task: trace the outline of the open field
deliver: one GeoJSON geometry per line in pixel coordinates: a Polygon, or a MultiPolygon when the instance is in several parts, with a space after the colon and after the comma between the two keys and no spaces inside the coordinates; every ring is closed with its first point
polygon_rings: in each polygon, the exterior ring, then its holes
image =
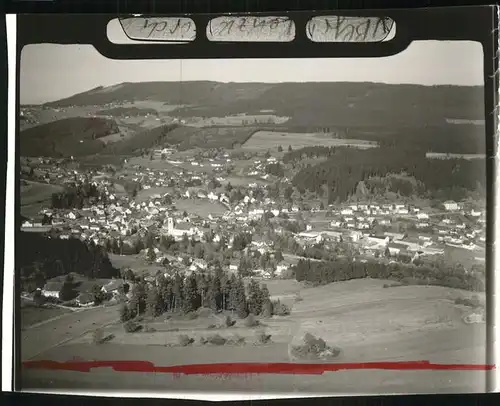
{"type": "Polygon", "coordinates": [[[428,152],[427,154],[426,152],[426,157],[430,159],[463,159],[467,160],[478,159],[484,159],[486,158],[486,154],[452,154],[446,153],[428,152]]]}
{"type": "Polygon", "coordinates": [[[237,114],[239,115],[234,115],[222,117],[211,117],[207,118],[197,117],[193,117],[194,122],[189,124],[196,127],[217,126],[217,125],[224,126],[242,126],[263,124],[272,125],[286,123],[291,117],[281,117],[270,114],[246,115],[248,114],[237,114]]]}
{"type": "Polygon", "coordinates": [[[276,148],[281,145],[284,149],[290,145],[293,149],[317,145],[328,146],[350,146],[358,148],[368,148],[377,147],[376,143],[364,140],[348,139],[350,140],[333,138],[331,134],[321,133],[299,133],[270,131],[258,131],[253,134],[248,141],[243,144],[242,149],[260,150],[264,150],[272,148],[276,148]]]}
{"type": "Polygon", "coordinates": [[[152,187],[149,189],[143,189],[138,192],[135,199],[136,202],[140,202],[147,201],[154,196],[162,196],[166,193],[172,192],[173,188],[164,186],[166,187],[152,187]]]}
{"type": "Polygon", "coordinates": [[[204,173],[208,174],[213,173],[213,167],[207,165],[199,166],[201,165],[195,166],[192,165],[188,162],[176,163],[175,158],[173,158],[166,160],[159,159],[159,158],[151,160],[149,158],[139,157],[134,157],[129,159],[128,159],[126,164],[124,164],[124,168],[129,168],[135,165],[139,165],[145,167],[155,170],[166,170],[177,171],[181,169],[195,173],[204,173]]]}
{"type": "Polygon", "coordinates": [[[445,258],[452,263],[460,264],[467,268],[469,268],[475,265],[483,263],[475,258],[477,257],[485,258],[485,249],[473,250],[469,250],[461,248],[444,245],[443,246],[445,258]]]}
{"type": "Polygon", "coordinates": [[[36,216],[41,210],[50,206],[52,194],[64,190],[61,186],[49,184],[27,181],[25,181],[27,185],[21,185],[20,190],[20,204],[21,214],[27,217],[36,216]]]}
{"type": "MultiPolygon", "coordinates": [[[[219,329],[208,329],[209,324],[216,324],[215,316],[199,317],[194,320],[159,319],[147,325],[156,328],[157,332],[128,334],[118,324],[104,329],[116,336],[108,344],[92,345],[84,334],[85,330],[112,321],[116,314],[115,309],[96,309],[64,317],[80,318],[86,327],[78,326],[79,339],[39,355],[35,358],[67,362],[77,356],[86,360],[141,360],[154,362],[158,366],[228,362],[297,362],[289,353],[290,344],[297,343],[306,331],[322,338],[330,345],[338,346],[342,351],[334,362],[357,362],[426,360],[437,363],[485,363],[485,325],[465,325],[461,316],[471,311],[454,303],[456,298],[470,295],[470,293],[439,287],[409,286],[383,288],[384,281],[367,279],[332,284],[316,288],[302,288],[295,281],[266,281],[272,296],[296,293],[299,289],[302,301],[294,303],[291,315],[262,320],[266,333],[272,335],[270,344],[252,346],[258,328],[248,328],[239,320],[234,327],[219,329]],[[197,339],[215,333],[231,338],[234,333],[246,338],[246,344],[240,346],[206,347],[196,342],[190,347],[168,346],[176,343],[181,333],[197,339]]],[[[318,376],[299,375],[295,376],[265,375],[221,380],[208,376],[182,376],[175,379],[167,374],[121,373],[106,369],[97,369],[89,373],[23,370],[23,388],[49,387],[53,388],[164,389],[167,382],[169,389],[246,390],[261,388],[267,391],[335,392],[339,393],[426,392],[484,392],[486,372],[456,372],[352,371],[328,373],[318,376]]],[[[52,341],[66,337],[70,328],[55,322],[56,337],[49,333],[52,341]]],[[[23,355],[27,354],[26,345],[26,338],[23,342],[23,355]]]]}
{"type": "Polygon", "coordinates": [[[186,211],[186,212],[191,214],[195,214],[201,217],[208,217],[209,214],[216,215],[220,215],[224,214],[227,210],[225,206],[219,203],[210,201],[205,199],[183,199],[181,200],[176,200],[174,204],[178,210],[186,211]]]}
{"type": "Polygon", "coordinates": [[[72,312],[58,319],[48,323],[42,324],[21,332],[21,358],[24,360],[30,359],[49,350],[53,347],[79,336],[99,326],[114,322],[118,320],[118,305],[111,307],[98,307],[76,312],[72,312]]]}
{"type": "Polygon", "coordinates": [[[60,186],[49,184],[28,181],[24,181],[28,184],[24,185],[21,185],[20,190],[21,205],[28,205],[40,202],[44,202],[50,200],[53,193],[61,192],[64,189],[60,186]]]}
{"type": "Polygon", "coordinates": [[[243,176],[228,176],[221,184],[226,186],[229,182],[233,187],[242,186],[246,186],[252,183],[255,183],[259,185],[265,186],[271,183],[270,182],[259,178],[258,178],[243,176]]]}
{"type": "Polygon", "coordinates": [[[157,111],[160,113],[168,113],[173,111],[179,108],[186,107],[190,106],[171,104],[167,104],[163,102],[159,101],[151,100],[137,100],[132,103],[125,103],[120,106],[123,107],[133,107],[145,109],[152,109],[157,111]]]}
{"type": "Polygon", "coordinates": [[[58,307],[35,307],[32,301],[22,300],[21,307],[21,329],[23,329],[38,323],[63,315],[71,312],[71,310],[66,309],[58,307]]]}
{"type": "Polygon", "coordinates": [[[113,266],[114,267],[119,269],[123,267],[130,268],[137,274],[151,275],[155,275],[158,270],[164,271],[164,267],[157,265],[153,264],[149,264],[139,255],[119,255],[110,253],[109,258],[113,266]]]}

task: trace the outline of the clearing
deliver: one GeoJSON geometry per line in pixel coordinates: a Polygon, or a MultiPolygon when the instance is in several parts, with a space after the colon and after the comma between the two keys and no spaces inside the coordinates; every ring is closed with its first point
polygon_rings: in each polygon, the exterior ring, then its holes
{"type": "Polygon", "coordinates": [[[63,189],[61,186],[43,183],[28,181],[23,181],[24,184],[21,184],[20,190],[20,194],[21,206],[34,204],[43,202],[50,201],[53,193],[61,192],[63,189]]]}
{"type": "Polygon", "coordinates": [[[210,214],[217,216],[223,215],[227,210],[225,206],[220,203],[211,201],[204,199],[183,199],[174,201],[174,204],[177,210],[181,211],[185,211],[189,214],[193,214],[197,215],[201,217],[206,217],[210,214]]]}
{"type": "Polygon", "coordinates": [[[50,207],[52,194],[63,191],[61,186],[23,180],[20,187],[20,206],[21,214],[27,217],[32,217],[37,215],[42,209],[50,207]]]}
{"type": "Polygon", "coordinates": [[[66,314],[71,313],[71,310],[58,307],[49,307],[48,305],[44,307],[36,307],[32,301],[26,300],[21,300],[21,330],[31,326],[44,321],[66,314]]]}
{"type": "Polygon", "coordinates": [[[267,131],[257,131],[252,135],[248,141],[243,144],[242,149],[255,150],[266,150],[280,146],[287,149],[289,145],[295,149],[310,146],[314,146],[318,145],[325,146],[347,146],[366,149],[367,148],[377,147],[376,143],[364,140],[350,139],[343,139],[333,138],[331,133],[297,133],[289,132],[267,131]]]}
{"type": "Polygon", "coordinates": [[[163,266],[156,264],[150,264],[145,261],[145,259],[138,254],[136,255],[121,255],[109,253],[109,258],[113,266],[118,269],[125,268],[129,268],[133,270],[136,275],[148,275],[155,276],[158,270],[165,271],[165,269],[163,266]]]}
{"type": "Polygon", "coordinates": [[[171,193],[173,192],[173,188],[165,186],[161,187],[152,187],[148,189],[143,189],[138,192],[136,196],[135,201],[138,202],[149,201],[151,198],[156,197],[160,197],[167,193],[171,193]]]}

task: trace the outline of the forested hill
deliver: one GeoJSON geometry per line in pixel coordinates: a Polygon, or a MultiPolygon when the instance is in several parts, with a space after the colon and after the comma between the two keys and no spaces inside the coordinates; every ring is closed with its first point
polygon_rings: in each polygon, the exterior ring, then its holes
{"type": "Polygon", "coordinates": [[[85,243],[78,239],[69,239],[49,238],[48,236],[30,232],[20,232],[16,237],[16,244],[19,248],[19,254],[15,260],[20,273],[23,285],[34,278],[36,274],[42,274],[44,279],[50,279],[57,276],[75,273],[91,278],[110,278],[119,276],[119,271],[112,266],[107,254],[103,248],[93,243],[85,243]]]}
{"type": "Polygon", "coordinates": [[[293,178],[292,183],[302,193],[307,190],[328,198],[329,203],[346,200],[359,193],[360,181],[366,193],[383,195],[388,191],[404,196],[423,196],[443,200],[461,200],[471,191],[480,191],[486,187],[486,165],[483,159],[470,161],[463,159],[437,160],[426,159],[424,152],[409,148],[384,147],[363,151],[346,148],[336,148],[312,147],[306,151],[298,150],[287,153],[284,158],[284,163],[292,163],[305,154],[309,156],[323,156],[327,159],[315,165],[308,165],[299,170],[293,178]]]}
{"type": "Polygon", "coordinates": [[[108,103],[129,102],[144,100],[157,101],[167,104],[189,106],[175,110],[172,114],[180,116],[203,116],[208,117],[242,113],[255,114],[263,110],[273,110],[275,115],[293,117],[286,125],[309,126],[408,126],[425,124],[430,125],[444,124],[446,119],[479,120],[484,119],[483,87],[400,85],[393,85],[377,83],[320,82],[308,83],[223,83],[204,81],[192,82],[155,82],[127,83],[106,87],[101,87],[54,102],[46,103],[47,107],[59,107],[91,105],[104,105],[108,103]]]}

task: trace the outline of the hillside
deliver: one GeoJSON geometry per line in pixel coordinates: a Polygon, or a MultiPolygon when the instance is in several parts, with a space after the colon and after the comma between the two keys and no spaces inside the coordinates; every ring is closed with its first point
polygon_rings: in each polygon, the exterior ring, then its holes
{"type": "Polygon", "coordinates": [[[393,85],[377,83],[347,83],[343,82],[313,83],[222,83],[203,81],[193,82],[159,82],[125,83],[105,88],[101,87],[44,105],[56,108],[72,106],[103,105],[110,103],[146,100],[162,102],[166,104],[182,104],[189,107],[178,108],[173,114],[180,116],[194,116],[213,117],[241,113],[256,114],[263,110],[272,110],[276,115],[293,117],[286,125],[307,126],[384,126],[390,125],[406,126],[424,123],[428,125],[440,125],[446,123],[446,118],[456,119],[479,120],[484,119],[483,87],[400,85],[393,85]]]}
{"type": "Polygon", "coordinates": [[[150,115],[158,115],[157,111],[153,109],[142,108],[132,107],[116,107],[109,109],[101,110],[96,112],[97,115],[104,115],[116,117],[120,117],[127,116],[132,117],[150,115]]]}
{"type": "Polygon", "coordinates": [[[66,157],[71,155],[78,156],[90,155],[100,152],[103,148],[105,144],[98,139],[120,131],[115,121],[110,119],[89,117],[72,117],[29,128],[20,132],[20,154],[23,156],[41,156],[66,157]]]}

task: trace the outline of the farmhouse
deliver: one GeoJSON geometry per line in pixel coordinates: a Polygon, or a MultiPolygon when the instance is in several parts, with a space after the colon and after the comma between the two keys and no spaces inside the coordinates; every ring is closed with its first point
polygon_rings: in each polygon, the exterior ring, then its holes
{"type": "Polygon", "coordinates": [[[458,203],[454,202],[456,201],[449,200],[445,202],[444,201],[443,205],[445,209],[445,210],[450,211],[454,211],[459,209],[458,203]]]}
{"type": "Polygon", "coordinates": [[[116,294],[118,293],[119,289],[123,284],[124,283],[120,280],[112,280],[107,284],[103,286],[102,285],[101,291],[105,293],[109,293],[116,294]]]}
{"type": "Polygon", "coordinates": [[[82,307],[88,307],[94,305],[94,299],[92,294],[88,293],[82,293],[80,294],[79,294],[75,301],[76,301],[77,304],[82,307]]]}
{"type": "Polygon", "coordinates": [[[48,282],[44,287],[42,290],[42,294],[46,297],[53,297],[59,299],[60,293],[61,290],[63,286],[63,282],[57,282],[53,281],[55,282],[48,282]]]}

